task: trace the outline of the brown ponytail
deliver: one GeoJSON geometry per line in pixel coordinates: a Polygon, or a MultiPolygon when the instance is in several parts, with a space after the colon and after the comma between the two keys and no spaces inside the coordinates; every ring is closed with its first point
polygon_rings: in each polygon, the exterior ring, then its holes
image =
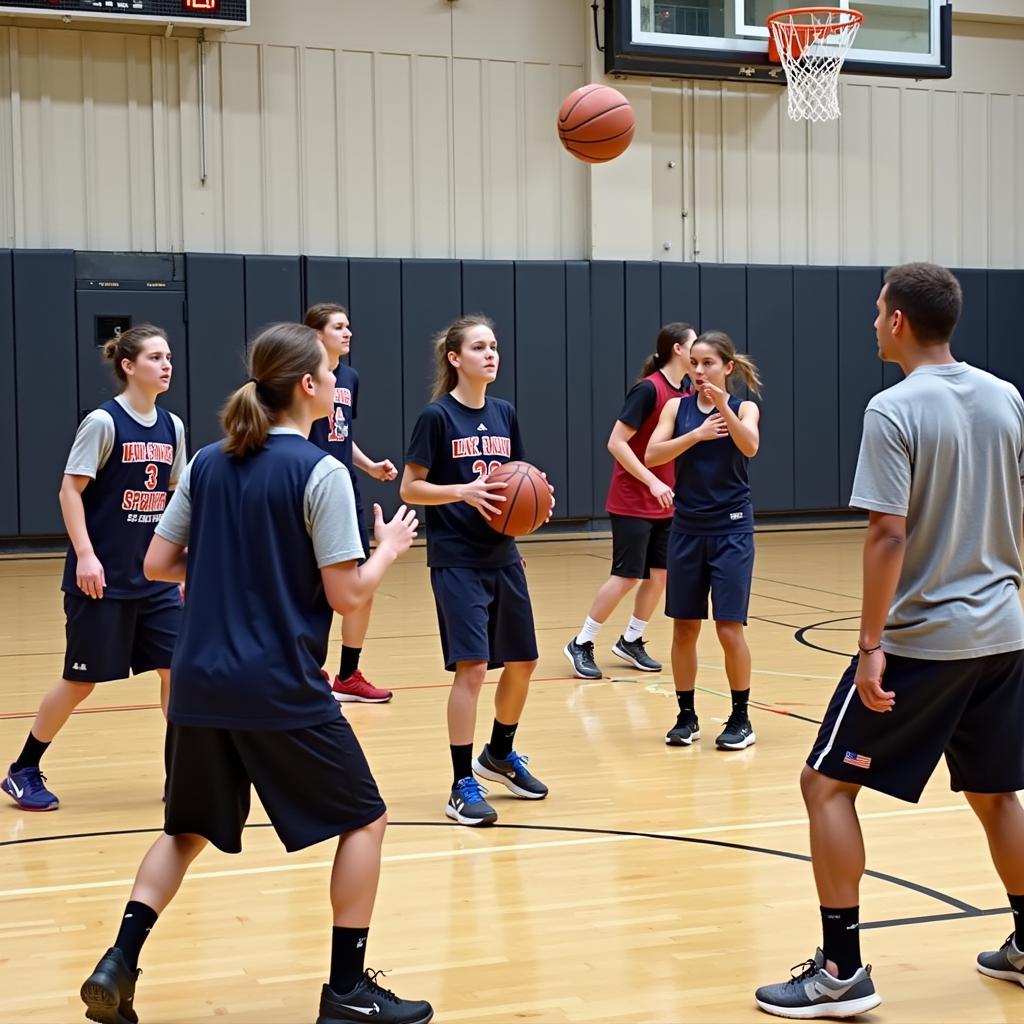
{"type": "Polygon", "coordinates": [[[693,342],[697,334],[696,329],[688,323],[682,322],[673,322],[662,326],[657,337],[655,351],[644,363],[638,379],[643,379],[666,365],[671,360],[675,344],[685,345],[693,342]]]}
{"type": "Polygon", "coordinates": [[[229,455],[247,457],[264,446],[271,427],[279,415],[290,408],[294,400],[295,385],[307,374],[315,375],[323,357],[323,349],[315,329],[295,323],[275,323],[263,330],[252,343],[248,356],[249,380],[231,395],[221,413],[221,421],[226,437],[224,448],[229,455]]]}
{"type": "Polygon", "coordinates": [[[130,328],[107,341],[103,346],[102,352],[104,359],[112,363],[114,373],[122,386],[127,386],[128,378],[121,362],[126,359],[133,363],[141,353],[145,342],[155,337],[168,341],[166,330],[148,323],[144,323],[130,328]]]}
{"type": "Polygon", "coordinates": [[[721,331],[711,330],[703,333],[694,341],[692,345],[705,344],[714,349],[723,362],[733,362],[734,368],[727,378],[727,387],[730,385],[735,375],[739,376],[750,392],[757,396],[761,396],[762,382],[756,365],[748,356],[737,353],[734,343],[728,334],[721,331]]]}
{"type": "Polygon", "coordinates": [[[458,319],[434,337],[435,363],[435,373],[431,396],[432,400],[437,400],[454,389],[458,383],[458,372],[448,359],[448,352],[460,353],[466,336],[473,327],[480,326],[486,327],[493,331],[494,323],[483,314],[469,314],[458,319]]]}

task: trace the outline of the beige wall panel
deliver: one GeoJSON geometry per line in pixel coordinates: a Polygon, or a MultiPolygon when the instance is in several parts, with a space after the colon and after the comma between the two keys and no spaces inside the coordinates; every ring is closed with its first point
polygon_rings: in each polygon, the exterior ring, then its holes
{"type": "Polygon", "coordinates": [[[960,96],[961,108],[960,164],[961,168],[961,229],[962,247],[961,258],[963,266],[982,267],[988,265],[989,253],[989,182],[990,168],[989,151],[988,96],[976,93],[965,93],[960,96]]]}
{"type": "Polygon", "coordinates": [[[338,198],[345,155],[339,139],[337,100],[337,85],[335,77],[335,51],[328,49],[308,48],[298,52],[301,63],[300,140],[302,151],[300,186],[302,197],[302,225],[303,251],[311,255],[334,255],[340,252],[339,241],[342,231],[338,198]]]}
{"type": "Polygon", "coordinates": [[[960,226],[961,216],[960,156],[958,139],[960,134],[960,108],[958,95],[952,90],[942,89],[933,91],[931,118],[931,162],[934,169],[932,197],[932,259],[949,266],[960,266],[961,256],[960,226]]]}
{"type": "Polygon", "coordinates": [[[375,90],[374,55],[370,53],[339,51],[336,56],[341,161],[340,178],[341,253],[353,256],[372,256],[378,253],[377,222],[378,198],[376,100],[375,90]]]}
{"type": "MultiPolygon", "coordinates": [[[[200,46],[197,40],[179,40],[175,51],[177,66],[177,131],[172,141],[179,156],[177,167],[180,178],[178,188],[181,199],[183,247],[191,251],[233,251],[226,235],[227,213],[225,199],[229,186],[224,150],[228,142],[224,135],[224,125],[231,125],[242,139],[259,125],[260,88],[258,74],[251,80],[249,101],[258,112],[252,116],[243,105],[241,119],[235,124],[234,112],[225,105],[225,74],[231,77],[231,96],[240,92],[248,69],[255,72],[258,67],[257,48],[243,47],[244,53],[238,54],[216,45],[200,46]],[[199,89],[201,61],[205,69],[206,91],[206,181],[203,176],[199,89]]],[[[232,153],[232,172],[241,176],[252,151],[243,141],[240,151],[232,153]]],[[[244,193],[234,198],[237,218],[254,217],[244,207],[246,197],[244,193]]],[[[261,203],[252,222],[252,230],[262,232],[261,203]]],[[[251,190],[259,187],[261,171],[258,167],[256,176],[247,184],[251,190]]],[[[237,251],[260,251],[249,248],[237,251]]]]}
{"type": "Polygon", "coordinates": [[[453,53],[456,58],[462,57],[582,65],[585,57],[587,19],[590,14],[589,6],[575,0],[460,0],[451,4],[453,53]]]}
{"type": "Polygon", "coordinates": [[[932,94],[928,89],[908,87],[902,90],[901,121],[901,135],[884,140],[884,151],[892,154],[892,159],[900,161],[902,224],[898,262],[931,258],[933,247],[932,193],[935,175],[941,171],[927,158],[931,151],[931,112],[932,94]]]}
{"type": "Polygon", "coordinates": [[[413,177],[414,243],[412,255],[419,257],[446,257],[452,255],[454,246],[453,173],[453,156],[450,142],[452,135],[452,112],[449,75],[450,62],[447,58],[417,56],[412,59],[411,121],[413,142],[413,177]]]}
{"type": "MultiPolygon", "coordinates": [[[[558,142],[556,148],[559,153],[559,175],[561,230],[561,248],[557,255],[564,259],[583,259],[587,250],[588,234],[587,200],[588,194],[588,178],[586,165],[563,152],[558,142]]],[[[558,92],[560,100],[585,83],[582,66],[563,65],[558,68],[559,85],[558,92]]],[[[557,116],[557,110],[549,113],[552,123],[557,116]]]]}
{"type": "Polygon", "coordinates": [[[886,265],[899,263],[904,239],[908,237],[908,226],[904,212],[903,195],[904,187],[913,187],[907,177],[916,179],[918,175],[902,165],[900,145],[899,141],[903,128],[901,113],[901,88],[877,86],[871,89],[871,164],[868,171],[872,181],[870,218],[873,240],[871,262],[886,265]]]}
{"type": "Polygon", "coordinates": [[[270,252],[268,234],[264,221],[266,197],[263,130],[263,101],[259,46],[230,43],[221,48],[221,66],[224,111],[223,136],[223,177],[225,248],[230,252],[251,253],[270,252]]]}
{"type": "Polygon", "coordinates": [[[381,256],[407,257],[414,253],[414,157],[411,97],[412,82],[411,57],[407,55],[382,53],[375,56],[376,131],[379,142],[376,155],[378,240],[376,253],[381,256]]]}
{"type": "Polygon", "coordinates": [[[304,156],[300,142],[300,120],[298,51],[293,47],[267,45],[261,48],[263,107],[262,129],[264,184],[265,252],[297,255],[303,251],[302,170],[304,156]]]}
{"type": "Polygon", "coordinates": [[[840,263],[842,259],[841,226],[843,219],[842,196],[840,122],[821,123],[807,126],[809,142],[808,161],[808,259],[811,264],[827,265],[840,263]]]}
{"type": "MultiPolygon", "coordinates": [[[[183,183],[185,140],[182,133],[181,92],[181,69],[179,57],[179,42],[170,40],[160,40],[158,44],[161,54],[160,64],[154,67],[154,96],[160,89],[163,99],[163,119],[164,159],[163,165],[166,170],[166,229],[170,248],[174,251],[200,247],[186,245],[189,235],[184,216],[185,201],[183,183]]],[[[198,128],[193,137],[193,148],[197,142],[198,128]]],[[[216,245],[206,245],[207,250],[216,250],[216,245]]]]}
{"type": "Polygon", "coordinates": [[[747,98],[748,135],[748,171],[747,200],[749,231],[748,261],[773,264],[782,261],[783,224],[798,230],[799,223],[788,224],[790,210],[783,206],[780,169],[782,152],[782,142],[779,129],[779,111],[776,92],[761,86],[749,86],[747,98]]]}
{"type": "Polygon", "coordinates": [[[652,227],[653,247],[652,258],[674,262],[681,262],[685,257],[683,209],[684,205],[684,165],[683,90],[681,84],[672,82],[653,82],[652,87],[652,227]],[[672,248],[666,249],[666,242],[672,248]]]}
{"type": "Polygon", "coordinates": [[[1020,214],[1017,204],[1018,181],[1024,168],[1017,161],[1018,142],[1016,136],[1015,97],[1006,95],[991,95],[989,99],[989,120],[991,136],[989,187],[987,219],[990,226],[989,251],[986,266],[1013,268],[1016,256],[1016,241],[1020,226],[1020,214]]]}
{"type": "Polygon", "coordinates": [[[1016,216],[1015,225],[1015,249],[1014,266],[1019,267],[1024,267],[1024,96],[1015,96],[1014,101],[1015,118],[1016,158],[1014,171],[1015,181],[1016,216]]]}
{"type": "Polygon", "coordinates": [[[483,89],[483,105],[485,121],[482,137],[484,147],[482,158],[484,179],[485,257],[490,259],[515,258],[525,251],[524,225],[519,215],[526,187],[522,184],[520,160],[521,146],[518,130],[521,121],[520,94],[517,65],[511,62],[489,61],[484,64],[483,89]]]}
{"type": "Polygon", "coordinates": [[[16,237],[15,222],[15,202],[14,163],[16,156],[14,149],[12,80],[11,75],[11,31],[5,27],[0,27],[0,246],[7,247],[14,246],[16,237]]]}
{"type": "Polygon", "coordinates": [[[483,115],[484,61],[456,58],[452,63],[453,87],[453,166],[455,205],[455,249],[460,258],[480,259],[485,256],[486,227],[485,223],[484,178],[487,146],[491,126],[483,115]]]}
{"type": "Polygon", "coordinates": [[[862,265],[873,262],[872,205],[873,201],[872,104],[872,90],[870,86],[848,83],[842,87],[843,116],[840,121],[841,171],[841,193],[838,198],[841,212],[842,263],[862,265]]]}
{"type": "Polygon", "coordinates": [[[747,97],[748,87],[741,84],[727,83],[722,87],[721,142],[723,152],[721,161],[723,242],[721,258],[722,262],[746,262],[749,252],[750,189],[749,174],[749,130],[747,97]]]}
{"type": "Polygon", "coordinates": [[[804,122],[794,122],[787,116],[784,106],[775,102],[779,127],[780,151],[779,172],[780,176],[781,220],[780,257],[781,263],[806,264],[809,260],[809,229],[811,204],[809,174],[810,165],[809,146],[811,126],[804,122]]]}
{"type": "Polygon", "coordinates": [[[721,185],[722,167],[722,112],[721,95],[723,86],[716,82],[696,81],[693,86],[693,233],[693,245],[694,259],[700,262],[717,262],[722,259],[721,224],[722,189],[721,185]]]}
{"type": "Polygon", "coordinates": [[[560,164],[563,159],[571,159],[561,147],[554,127],[559,103],[557,68],[549,64],[524,63],[520,65],[522,80],[521,136],[523,145],[520,156],[524,186],[525,238],[523,257],[527,259],[544,259],[561,252],[560,179],[560,164]]]}
{"type": "Polygon", "coordinates": [[[150,48],[150,39],[138,36],[125,36],[126,79],[128,96],[127,101],[129,179],[128,183],[132,230],[131,247],[136,250],[153,250],[157,248],[156,237],[153,114],[154,110],[150,48]]]}

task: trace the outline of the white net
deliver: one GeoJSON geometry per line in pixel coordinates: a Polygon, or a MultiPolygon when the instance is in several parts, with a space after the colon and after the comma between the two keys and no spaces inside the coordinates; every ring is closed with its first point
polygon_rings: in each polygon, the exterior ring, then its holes
{"type": "Polygon", "coordinates": [[[856,11],[827,8],[819,8],[783,12],[772,17],[768,23],[787,79],[789,117],[794,120],[827,121],[839,118],[838,82],[840,71],[862,21],[862,16],[856,11]]]}

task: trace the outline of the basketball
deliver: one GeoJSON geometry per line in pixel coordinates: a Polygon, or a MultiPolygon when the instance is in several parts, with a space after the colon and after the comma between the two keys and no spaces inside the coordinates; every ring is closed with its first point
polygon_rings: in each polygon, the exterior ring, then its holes
{"type": "Polygon", "coordinates": [[[613,88],[602,84],[589,84],[574,91],[564,101],[558,114],[558,130],[560,139],[566,150],[578,159],[590,163],[602,163],[614,159],[626,150],[633,139],[635,127],[634,113],[626,97],[613,88]]]}
{"type": "Polygon", "coordinates": [[[502,465],[487,476],[488,481],[506,481],[507,485],[504,491],[495,492],[503,495],[506,499],[500,515],[487,521],[494,530],[507,536],[522,536],[530,534],[540,527],[547,519],[552,507],[552,495],[548,484],[539,469],[523,461],[513,461],[502,465]]]}

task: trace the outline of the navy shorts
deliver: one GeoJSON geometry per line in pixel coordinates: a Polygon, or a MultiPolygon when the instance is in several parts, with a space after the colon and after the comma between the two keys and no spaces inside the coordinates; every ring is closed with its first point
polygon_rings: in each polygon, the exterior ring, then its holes
{"type": "Polygon", "coordinates": [[[240,853],[242,833],[250,808],[253,786],[281,842],[290,853],[369,825],[387,811],[354,731],[339,711],[338,718],[317,726],[294,730],[265,731],[241,730],[168,724],[165,744],[168,784],[164,831],[169,835],[198,834],[226,853],[240,853]]]}
{"type": "Polygon", "coordinates": [[[712,594],[713,620],[746,623],[748,611],[754,560],[754,542],[752,533],[738,533],[715,536],[684,534],[673,529],[670,534],[666,599],[666,615],[674,619],[695,620],[706,619],[708,615],[708,593],[712,594]]]}
{"type": "Polygon", "coordinates": [[[63,677],[72,682],[95,683],[121,679],[155,669],[169,669],[182,615],[182,604],[178,586],[173,586],[154,596],[135,599],[102,598],[97,600],[83,595],[64,594],[64,606],[66,617],[66,650],[63,677]]]}
{"type": "Polygon", "coordinates": [[[650,569],[663,569],[667,567],[668,541],[672,518],[656,519],[610,514],[613,548],[611,575],[631,579],[650,579],[650,569]]]}
{"type": "Polygon", "coordinates": [[[534,661],[538,658],[533,613],[524,570],[520,562],[510,566],[494,569],[450,568],[431,568],[431,584],[435,598],[444,662],[447,671],[454,671],[460,661],[487,662],[489,669],[502,667],[506,662],[534,661]]]}
{"type": "Polygon", "coordinates": [[[361,500],[357,500],[356,508],[357,516],[357,524],[361,543],[364,553],[364,557],[359,564],[363,564],[370,555],[370,539],[366,516],[361,500]]]}
{"type": "Polygon", "coordinates": [[[943,753],[950,772],[952,790],[982,793],[1014,792],[1024,788],[1024,652],[1019,651],[971,659],[935,662],[887,654],[882,686],[896,695],[892,712],[876,713],[863,706],[854,684],[858,658],[854,658],[839,683],[829,705],[807,765],[838,781],[861,785],[916,804],[943,753]]]}

